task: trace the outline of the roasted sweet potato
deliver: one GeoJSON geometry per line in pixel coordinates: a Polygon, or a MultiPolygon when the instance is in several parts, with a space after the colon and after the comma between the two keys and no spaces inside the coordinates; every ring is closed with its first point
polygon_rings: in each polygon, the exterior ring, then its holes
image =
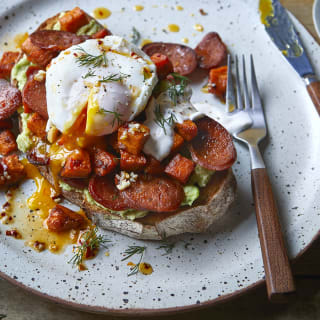
{"type": "Polygon", "coordinates": [[[121,155],[120,162],[120,166],[121,170],[128,171],[140,171],[144,169],[147,163],[146,157],[143,155],[134,155],[122,150],[120,150],[121,155]]]}
{"type": "Polygon", "coordinates": [[[85,12],[78,7],[75,7],[75,8],[71,10],[66,12],[63,16],[59,18],[60,25],[61,27],[61,31],[64,31],[75,32],[81,27],[85,25],[89,22],[85,12]]]}
{"type": "Polygon", "coordinates": [[[11,71],[13,67],[17,61],[20,55],[20,53],[18,52],[6,51],[8,52],[4,52],[0,61],[0,78],[6,78],[6,79],[10,78],[11,71]]]}
{"type": "Polygon", "coordinates": [[[116,168],[118,162],[114,155],[106,151],[100,149],[96,149],[93,154],[94,170],[96,174],[100,176],[104,176],[112,171],[116,168]]]}
{"type": "Polygon", "coordinates": [[[145,169],[144,168],[144,172],[149,174],[152,175],[158,175],[163,173],[164,171],[164,167],[161,163],[161,162],[154,158],[155,157],[149,156],[147,158],[147,165],[145,169]]]}
{"type": "Polygon", "coordinates": [[[221,98],[224,98],[226,94],[227,80],[227,66],[223,66],[218,68],[213,68],[210,70],[209,77],[209,92],[210,92],[216,95],[221,98]]]}
{"type": "Polygon", "coordinates": [[[65,164],[61,171],[60,175],[63,177],[70,178],[84,178],[88,177],[91,172],[91,166],[90,157],[88,152],[82,149],[77,149],[68,156],[66,160],[65,164]]]}
{"type": "Polygon", "coordinates": [[[185,120],[182,124],[178,123],[176,124],[176,128],[178,132],[183,138],[183,139],[187,141],[191,141],[197,134],[197,126],[193,121],[189,120],[185,120]]]}
{"type": "Polygon", "coordinates": [[[72,229],[76,229],[75,230],[83,228],[86,226],[86,219],[81,215],[71,210],[70,209],[60,205],[56,205],[54,208],[49,211],[49,216],[47,220],[47,226],[49,230],[50,231],[55,232],[59,232],[68,231],[72,229]]]}
{"type": "Polygon", "coordinates": [[[188,180],[195,167],[195,163],[191,160],[188,159],[184,157],[179,154],[177,154],[169,163],[166,167],[165,169],[165,173],[181,182],[181,183],[185,184],[188,180]]]}
{"type": "Polygon", "coordinates": [[[27,122],[27,126],[31,132],[35,134],[35,135],[43,140],[46,138],[46,127],[47,121],[40,116],[37,112],[33,113],[31,117],[30,116],[27,122]]]}
{"type": "Polygon", "coordinates": [[[167,75],[173,72],[173,66],[171,62],[167,56],[163,54],[159,53],[154,53],[150,58],[156,66],[157,70],[157,74],[160,80],[161,79],[165,79],[167,75]]]}
{"type": "Polygon", "coordinates": [[[171,148],[171,153],[173,153],[177,152],[182,145],[183,145],[184,141],[183,137],[179,134],[175,132],[174,135],[174,139],[173,144],[171,148]]]}
{"type": "Polygon", "coordinates": [[[135,155],[139,155],[144,145],[150,134],[150,130],[148,127],[137,122],[131,122],[122,126],[118,130],[118,145],[120,149],[128,152],[135,155]]]}
{"type": "Polygon", "coordinates": [[[90,37],[92,37],[92,39],[99,39],[103,38],[108,35],[111,35],[111,33],[108,29],[104,28],[98,31],[90,37]]]}
{"type": "Polygon", "coordinates": [[[15,137],[11,131],[7,129],[7,130],[2,131],[0,134],[0,154],[3,155],[7,155],[12,152],[16,150],[17,150],[16,138],[15,137]]]}
{"type": "Polygon", "coordinates": [[[8,185],[16,183],[25,177],[25,173],[24,166],[19,160],[17,155],[15,154],[13,155],[9,155],[2,158],[1,157],[0,164],[0,185],[4,185],[4,184],[8,185]]]}

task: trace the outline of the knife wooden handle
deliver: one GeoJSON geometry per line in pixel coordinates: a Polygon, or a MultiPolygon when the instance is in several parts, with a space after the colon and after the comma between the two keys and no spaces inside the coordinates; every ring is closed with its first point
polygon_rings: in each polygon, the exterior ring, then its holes
{"type": "Polygon", "coordinates": [[[270,301],[275,302],[286,302],[291,294],[295,292],[295,287],[292,273],[281,230],[276,203],[273,194],[271,184],[269,180],[267,172],[265,168],[259,168],[251,170],[252,185],[252,189],[255,202],[256,214],[258,229],[264,265],[267,290],[270,301]]]}
{"type": "Polygon", "coordinates": [[[316,81],[311,83],[307,86],[307,88],[308,92],[319,115],[320,115],[320,81],[316,81]]]}

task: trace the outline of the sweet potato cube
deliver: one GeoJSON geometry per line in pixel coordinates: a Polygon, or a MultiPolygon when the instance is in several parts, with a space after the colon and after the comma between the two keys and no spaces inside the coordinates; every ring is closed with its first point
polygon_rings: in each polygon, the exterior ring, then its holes
{"type": "Polygon", "coordinates": [[[166,167],[165,169],[165,173],[181,182],[181,183],[185,184],[188,180],[195,167],[195,163],[191,160],[188,159],[184,157],[179,154],[177,154],[169,163],[166,167]]]}
{"type": "Polygon", "coordinates": [[[73,211],[66,207],[59,205],[57,205],[49,211],[49,216],[47,220],[47,226],[49,231],[56,232],[61,232],[68,231],[72,229],[80,229],[86,227],[86,219],[80,214],[73,211]]]}
{"type": "Polygon", "coordinates": [[[67,12],[61,17],[59,19],[61,30],[62,31],[76,32],[79,28],[87,24],[88,23],[88,19],[85,12],[78,7],[75,7],[75,8],[67,12]]]}
{"type": "Polygon", "coordinates": [[[150,130],[148,127],[137,122],[132,122],[120,127],[118,130],[118,142],[119,148],[128,152],[134,155],[139,155],[144,145],[150,134],[150,130]]]}
{"type": "Polygon", "coordinates": [[[213,68],[211,69],[209,75],[209,92],[213,93],[219,97],[224,98],[226,93],[227,79],[227,66],[221,66],[223,67],[213,68]]]}
{"type": "Polygon", "coordinates": [[[120,166],[121,170],[128,171],[140,171],[144,169],[146,167],[147,161],[145,156],[141,154],[142,155],[134,155],[122,150],[120,150],[121,157],[120,160],[120,166]]]}
{"type": "Polygon", "coordinates": [[[162,163],[153,157],[152,156],[148,156],[147,161],[147,165],[144,171],[146,173],[153,175],[158,175],[163,173],[164,171],[164,166],[161,164],[162,163]]]}
{"type": "Polygon", "coordinates": [[[12,152],[16,150],[17,150],[16,138],[10,130],[5,130],[0,133],[0,154],[3,155],[7,155],[12,152]]]}
{"type": "Polygon", "coordinates": [[[19,52],[15,52],[7,51],[8,52],[4,52],[0,61],[0,78],[10,78],[11,71],[13,67],[17,61],[20,55],[20,53],[19,52]]]}
{"type": "Polygon", "coordinates": [[[66,160],[65,164],[61,171],[61,175],[62,177],[73,178],[84,178],[88,177],[91,172],[91,168],[90,157],[88,152],[82,149],[77,149],[68,156],[66,160]]]}
{"type": "Polygon", "coordinates": [[[184,141],[183,137],[179,134],[175,132],[174,135],[174,139],[173,144],[171,148],[171,153],[173,153],[177,152],[182,145],[183,145],[184,141]]]}
{"type": "Polygon", "coordinates": [[[93,157],[94,165],[94,170],[96,174],[100,176],[104,176],[112,171],[116,168],[118,162],[114,155],[106,151],[99,149],[94,151],[93,157]]]}
{"type": "Polygon", "coordinates": [[[36,113],[33,113],[31,117],[30,116],[27,122],[27,126],[31,132],[35,134],[35,135],[43,140],[46,138],[46,127],[47,121],[40,116],[40,114],[36,113]]]}
{"type": "Polygon", "coordinates": [[[19,160],[18,156],[15,153],[14,155],[10,155],[3,157],[0,161],[0,185],[7,184],[12,184],[17,182],[25,177],[25,173],[24,166],[19,160]]]}
{"type": "Polygon", "coordinates": [[[168,56],[165,55],[160,53],[154,53],[150,58],[156,66],[157,70],[157,74],[160,80],[161,79],[165,79],[167,75],[173,72],[173,66],[170,60],[169,60],[168,56]]]}
{"type": "Polygon", "coordinates": [[[178,132],[183,138],[183,139],[187,141],[191,141],[197,134],[198,130],[197,131],[197,126],[193,121],[189,120],[185,120],[182,124],[178,123],[176,124],[176,128],[178,132]]]}

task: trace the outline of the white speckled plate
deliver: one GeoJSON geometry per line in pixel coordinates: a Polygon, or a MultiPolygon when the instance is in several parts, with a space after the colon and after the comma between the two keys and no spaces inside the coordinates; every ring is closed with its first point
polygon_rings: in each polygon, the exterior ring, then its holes
{"type": "Polygon", "coordinates": [[[316,30],[319,37],[320,37],[320,2],[319,0],[315,0],[313,6],[313,20],[315,27],[316,30]]]}
{"type": "MultiPolygon", "coordinates": [[[[260,23],[255,0],[166,1],[148,0],[131,1],[117,0],[102,1],[98,0],[87,1],[1,0],[0,5],[1,49],[6,50],[14,34],[32,30],[45,19],[61,11],[78,5],[90,13],[97,6],[105,5],[112,11],[112,15],[104,21],[114,34],[129,36],[133,25],[142,32],[142,37],[154,40],[181,42],[182,38],[188,37],[193,48],[207,31],[218,31],[232,53],[254,54],[260,88],[264,102],[269,132],[269,141],[264,151],[264,155],[278,202],[283,227],[291,259],[295,258],[312,240],[319,230],[320,224],[320,165],[320,121],[302,82],[294,71],[286,62],[271,42],[260,23]],[[180,33],[162,32],[170,22],[180,25],[180,33]],[[195,31],[193,26],[200,22],[204,27],[204,32],[195,31]],[[145,10],[138,12],[132,10],[135,4],[142,4],[145,10]],[[175,4],[183,6],[184,10],[176,11],[175,4]],[[206,16],[199,15],[200,8],[207,12],[206,16]]],[[[185,235],[177,238],[176,246],[170,255],[162,256],[157,243],[138,241],[113,233],[106,233],[114,242],[108,258],[101,252],[97,259],[88,262],[89,271],[78,272],[65,262],[71,257],[71,247],[59,256],[46,251],[39,254],[24,246],[24,242],[3,236],[7,226],[0,225],[0,269],[4,277],[12,280],[36,293],[44,295],[57,301],[88,310],[128,314],[162,313],[203,306],[217,301],[227,295],[235,295],[240,291],[261,282],[264,275],[251,194],[250,183],[249,156],[244,146],[236,144],[239,157],[234,169],[238,182],[238,200],[226,219],[208,233],[201,235],[185,235]],[[154,271],[153,275],[127,277],[128,267],[121,260],[121,253],[131,244],[147,245],[145,260],[153,265],[154,271]]],[[[295,19],[295,23],[318,74],[320,73],[320,48],[302,26],[295,19]]],[[[193,101],[210,101],[211,97],[200,92],[204,81],[195,84],[193,101]]],[[[25,185],[26,190],[30,192],[30,185],[25,185]]]]}

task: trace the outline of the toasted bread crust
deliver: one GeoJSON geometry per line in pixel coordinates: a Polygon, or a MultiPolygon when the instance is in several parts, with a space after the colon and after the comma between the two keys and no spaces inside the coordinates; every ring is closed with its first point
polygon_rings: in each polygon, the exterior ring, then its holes
{"type": "MultiPolygon", "coordinates": [[[[89,217],[95,224],[104,229],[118,232],[137,239],[159,240],[165,236],[167,237],[185,233],[198,233],[205,232],[212,224],[223,216],[235,199],[236,185],[236,181],[231,168],[214,174],[207,186],[201,190],[200,196],[192,207],[185,207],[173,213],[149,213],[146,217],[137,219],[133,221],[120,218],[119,215],[114,214],[96,205],[89,203],[82,192],[62,190],[62,195],[68,200],[84,209],[89,217]]],[[[54,181],[48,166],[38,166],[40,172],[52,185],[54,181]]]]}

